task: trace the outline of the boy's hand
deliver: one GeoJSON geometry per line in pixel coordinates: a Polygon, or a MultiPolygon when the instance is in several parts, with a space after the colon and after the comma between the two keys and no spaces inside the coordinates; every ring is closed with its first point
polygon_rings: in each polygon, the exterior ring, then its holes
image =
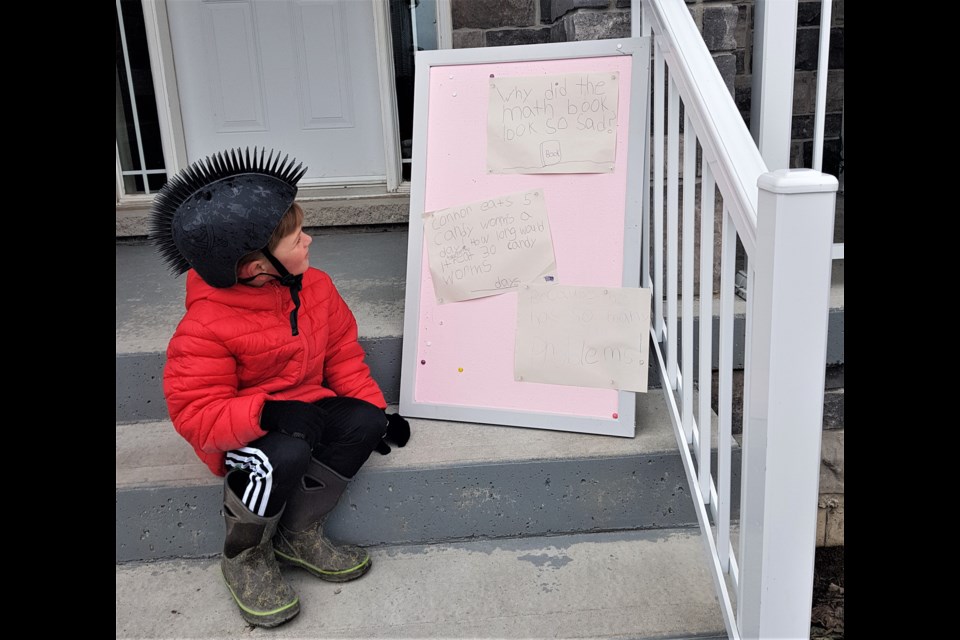
{"type": "Polygon", "coordinates": [[[377,443],[375,450],[382,455],[388,455],[391,451],[391,447],[387,444],[387,440],[391,441],[399,447],[404,447],[407,443],[410,437],[410,427],[408,421],[398,414],[385,414],[388,423],[386,432],[382,440],[377,443]]]}
{"type": "Polygon", "coordinates": [[[306,441],[310,448],[314,447],[317,438],[323,428],[326,414],[323,410],[312,404],[300,401],[287,400],[275,401],[268,400],[264,404],[259,424],[264,431],[277,432],[306,441]]]}

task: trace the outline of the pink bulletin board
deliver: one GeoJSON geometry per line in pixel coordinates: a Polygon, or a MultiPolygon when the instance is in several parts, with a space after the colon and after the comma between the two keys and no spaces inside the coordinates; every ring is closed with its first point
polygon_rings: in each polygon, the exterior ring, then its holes
{"type": "Polygon", "coordinates": [[[557,283],[566,285],[639,287],[640,203],[649,61],[649,39],[628,39],[491,48],[417,52],[413,161],[400,410],[405,416],[541,428],[633,437],[635,394],[625,391],[523,382],[514,379],[514,352],[517,315],[517,292],[443,304],[437,303],[424,242],[423,213],[533,189],[543,189],[556,262],[557,283]],[[619,81],[615,166],[610,173],[496,174],[487,171],[487,110],[490,77],[523,77],[618,71],[619,81]]]}

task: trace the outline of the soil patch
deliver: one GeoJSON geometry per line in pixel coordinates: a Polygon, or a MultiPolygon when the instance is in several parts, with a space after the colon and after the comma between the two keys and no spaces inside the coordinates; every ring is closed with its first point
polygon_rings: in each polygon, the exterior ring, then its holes
{"type": "Polygon", "coordinates": [[[810,638],[814,640],[842,640],[844,636],[844,546],[836,547],[820,547],[816,551],[810,638]]]}

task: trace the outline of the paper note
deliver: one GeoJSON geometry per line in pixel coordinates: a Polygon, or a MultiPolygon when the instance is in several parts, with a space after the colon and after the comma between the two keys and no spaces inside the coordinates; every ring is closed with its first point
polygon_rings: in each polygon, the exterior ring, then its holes
{"type": "Polygon", "coordinates": [[[424,213],[424,236],[427,244],[429,264],[437,301],[441,304],[489,296],[516,290],[521,284],[556,281],[556,265],[543,189],[533,189],[424,213]]]}
{"type": "Polygon", "coordinates": [[[646,392],[647,386],[650,315],[650,289],[614,288],[551,285],[530,285],[521,287],[518,292],[518,322],[515,349],[515,379],[522,381],[646,392]]]}
{"type": "Polygon", "coordinates": [[[490,77],[488,109],[488,173],[609,173],[615,169],[619,86],[619,71],[529,77],[490,77]]]}

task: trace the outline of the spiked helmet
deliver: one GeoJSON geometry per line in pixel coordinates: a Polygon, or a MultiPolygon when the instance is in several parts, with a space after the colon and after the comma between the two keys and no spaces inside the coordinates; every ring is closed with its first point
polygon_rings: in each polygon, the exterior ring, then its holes
{"type": "Polygon", "coordinates": [[[297,194],[297,183],[307,170],[286,155],[281,162],[279,153],[266,155],[266,150],[254,148],[252,156],[249,147],[244,154],[240,149],[224,151],[192,164],[174,175],[155,197],[150,214],[150,238],[172,272],[177,276],[192,268],[212,287],[223,288],[237,284],[237,264],[243,256],[254,251],[265,250],[272,234],[297,194]]]}

